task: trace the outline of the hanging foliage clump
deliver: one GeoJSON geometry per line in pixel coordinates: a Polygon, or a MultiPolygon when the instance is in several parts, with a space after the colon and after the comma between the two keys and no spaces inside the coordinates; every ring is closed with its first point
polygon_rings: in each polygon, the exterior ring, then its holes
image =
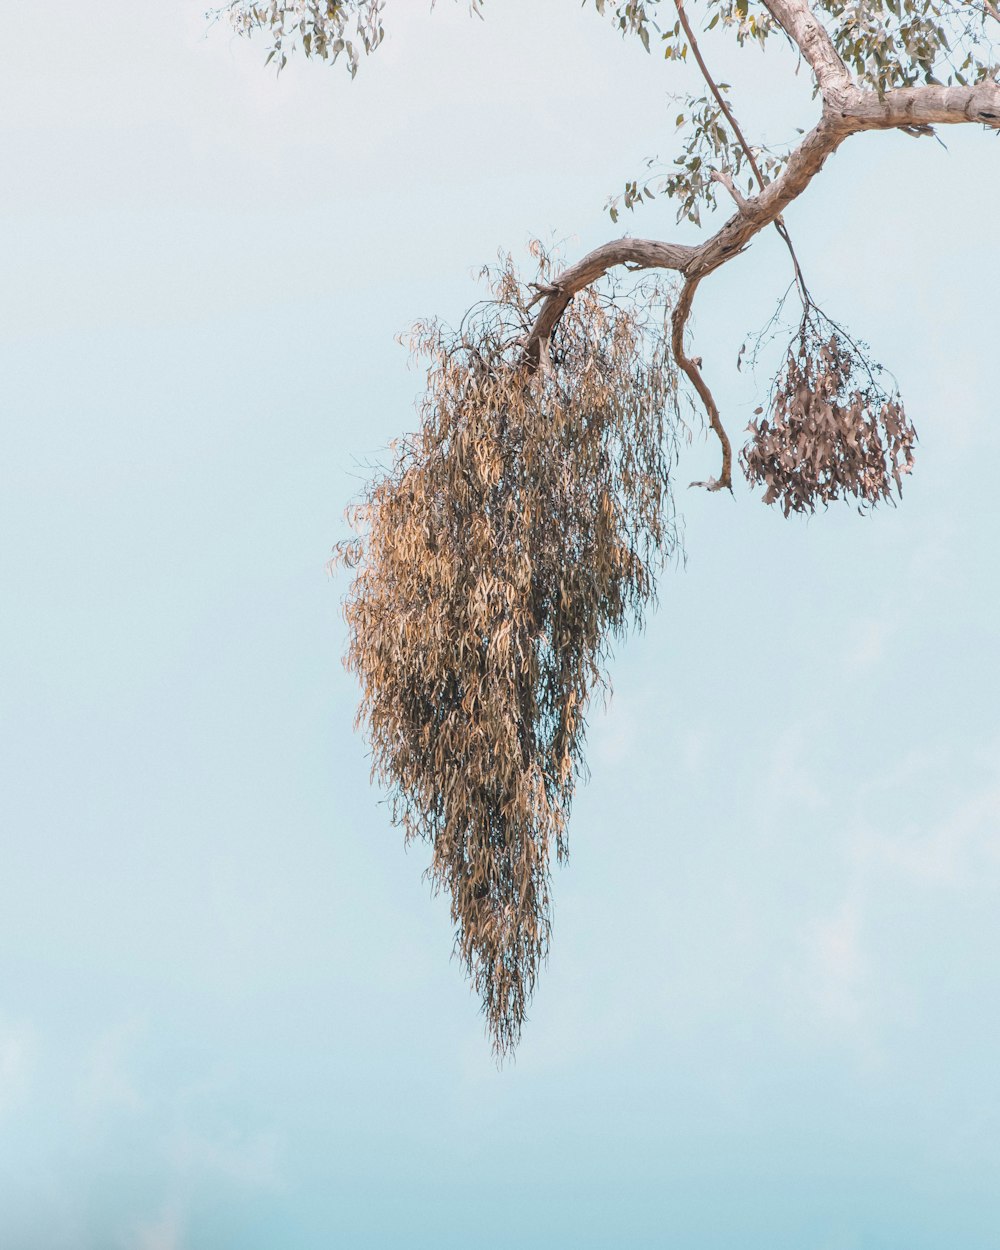
{"type": "Polygon", "coordinates": [[[740,456],[748,481],[765,486],[764,503],[780,502],[784,513],[814,511],[817,505],[852,496],[857,499],[860,512],[892,499],[892,488],[901,493],[902,477],[912,471],[916,434],[897,391],[887,391],[880,382],[881,367],[868,361],[864,351],[810,303],[773,389],[770,414],[748,426],[751,437],[740,456]]]}
{"type": "MultiPolygon", "coordinates": [[[[678,545],[669,489],[675,449],[677,380],[666,331],[666,289],[647,281],[631,300],[589,288],[575,296],[535,368],[525,360],[524,343],[531,324],[530,302],[509,258],[489,278],[492,296],[453,333],[432,322],[415,327],[413,350],[429,361],[420,432],[403,442],[389,471],[370,485],[351,519],[357,536],[339,546],[336,558],[358,570],[345,604],[350,636],[346,665],[359,676],[363,695],[358,717],[372,745],[374,776],[389,790],[394,818],[409,839],[424,838],[433,846],[429,878],[450,895],[457,951],[479,995],[498,1055],[516,1045],[550,932],[550,859],[567,853],[566,824],[576,777],[582,769],[586,710],[595,687],[602,687],[610,646],[655,597],[654,573],[678,545]]],[[[536,245],[540,285],[552,279],[551,259],[536,245]]]]}

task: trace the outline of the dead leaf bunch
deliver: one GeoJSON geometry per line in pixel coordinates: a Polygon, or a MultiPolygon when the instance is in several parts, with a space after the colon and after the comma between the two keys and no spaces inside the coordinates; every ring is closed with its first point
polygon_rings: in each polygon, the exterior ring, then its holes
{"type": "MultiPolygon", "coordinates": [[[[344,608],[351,636],[345,664],[361,679],[362,700],[358,715],[373,748],[373,774],[386,788],[407,840],[423,837],[434,848],[428,874],[435,887],[449,892],[457,952],[479,994],[498,1056],[515,1047],[550,935],[550,854],[567,855],[566,825],[576,777],[582,771],[586,712],[592,692],[602,686],[611,644],[654,598],[655,568],[678,547],[669,489],[675,449],[677,376],[668,349],[666,290],[647,282],[637,299],[611,299],[593,287],[575,296],[536,368],[526,363],[522,342],[530,325],[529,300],[509,257],[489,277],[491,297],[454,333],[431,321],[415,327],[413,349],[429,361],[420,427],[352,512],[356,536],[339,547],[338,557],[358,570],[344,608]]],[[[553,261],[536,245],[541,286],[552,278],[553,261]]]]}
{"type": "Polygon", "coordinates": [[[902,477],[912,471],[916,434],[897,391],[887,391],[880,383],[881,367],[870,363],[862,346],[854,342],[814,307],[809,307],[772,391],[770,415],[749,425],[750,438],[740,457],[748,481],[765,486],[764,503],[780,502],[785,513],[815,511],[816,505],[853,495],[861,512],[891,498],[892,485],[900,494],[902,477]]]}

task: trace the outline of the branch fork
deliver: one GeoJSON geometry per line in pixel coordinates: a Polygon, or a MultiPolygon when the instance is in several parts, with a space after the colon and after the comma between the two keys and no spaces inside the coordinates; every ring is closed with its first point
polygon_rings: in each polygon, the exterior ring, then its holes
{"type": "Polygon", "coordinates": [[[733,177],[726,171],[712,171],[711,180],[720,184],[726,189],[734,201],[740,213],[746,215],[750,209],[749,201],[743,196],[736,186],[733,177]]]}
{"type": "MultiPolygon", "coordinates": [[[[714,399],[701,373],[701,360],[684,354],[684,332],[696,290],[701,281],[744,250],[761,230],[774,223],[792,255],[799,291],[805,301],[810,298],[782,216],[784,209],[802,194],[847,137],[870,130],[898,130],[911,135],[932,135],[934,126],[977,123],[1000,131],[1000,83],[988,79],[968,87],[931,85],[895,89],[879,94],[859,88],[808,0],[764,0],[765,6],[810,66],[823,101],[822,117],[791,152],[781,173],[766,185],[751,149],[703,61],[681,0],[674,2],[698,65],[745,153],[762,189],[750,198],[741,195],[728,171],[713,171],[711,178],[727,189],[739,211],[698,246],[625,238],[605,243],[562,272],[554,284],[534,284],[537,294],[530,304],[541,303],[535,321],[525,339],[525,365],[532,372],[542,360],[542,349],[575,293],[598,280],[613,267],[674,269],[685,280],[672,314],[672,347],[678,364],[698,394],[721,445],[723,462],[720,477],[699,484],[713,490],[731,488],[732,451],[714,399]]],[[[995,18],[1000,12],[993,0],[984,0],[985,11],[995,18]]]]}

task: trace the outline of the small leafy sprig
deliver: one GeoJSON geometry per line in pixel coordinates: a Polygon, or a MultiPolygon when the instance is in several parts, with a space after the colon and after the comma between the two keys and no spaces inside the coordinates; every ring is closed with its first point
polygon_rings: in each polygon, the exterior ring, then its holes
{"type": "MultiPolygon", "coordinates": [[[[676,127],[683,135],[683,147],[671,166],[666,168],[653,158],[647,162],[648,175],[644,180],[634,179],[626,183],[622,193],[608,201],[607,209],[613,221],[618,221],[621,208],[632,210],[643,201],[666,195],[676,202],[676,221],[687,220],[700,227],[702,208],[716,209],[718,182],[712,176],[714,172],[725,172],[735,181],[746,177],[747,194],[753,191],[755,182],[747,152],[728,126],[721,107],[713,97],[705,95],[684,98],[682,111],[676,117],[676,127]]],[[[757,146],[751,150],[767,183],[781,172],[786,158],[784,153],[757,146]]],[[[726,95],[731,91],[730,84],[718,83],[718,89],[726,95]]]]}

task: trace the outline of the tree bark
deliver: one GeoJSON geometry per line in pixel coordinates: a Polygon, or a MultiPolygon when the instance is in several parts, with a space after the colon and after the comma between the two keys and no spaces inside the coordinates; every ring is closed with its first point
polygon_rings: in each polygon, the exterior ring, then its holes
{"type": "Polygon", "coordinates": [[[720,438],[723,461],[720,478],[710,483],[712,489],[730,485],[731,449],[714,400],[701,374],[698,361],[688,357],[684,348],[684,329],[699,282],[743,251],[762,229],[779,220],[785,208],[803,193],[828,159],[849,136],[871,130],[897,129],[915,135],[932,133],[933,126],[975,123],[1000,130],[1000,83],[989,80],[967,87],[932,85],[891,90],[882,95],[859,87],[837,51],[829,34],[806,0],[764,0],[766,7],[811,68],[822,103],[821,119],[792,151],[780,175],[753,197],[742,198],[725,169],[711,176],[731,190],[738,212],[702,243],[696,246],[627,238],[605,243],[562,272],[550,285],[540,290],[541,306],[524,345],[528,368],[537,368],[547,342],[573,296],[617,266],[672,269],[684,275],[684,283],[673,313],[672,345],[679,367],[685,372],[705,406],[710,425],[720,438]]]}

